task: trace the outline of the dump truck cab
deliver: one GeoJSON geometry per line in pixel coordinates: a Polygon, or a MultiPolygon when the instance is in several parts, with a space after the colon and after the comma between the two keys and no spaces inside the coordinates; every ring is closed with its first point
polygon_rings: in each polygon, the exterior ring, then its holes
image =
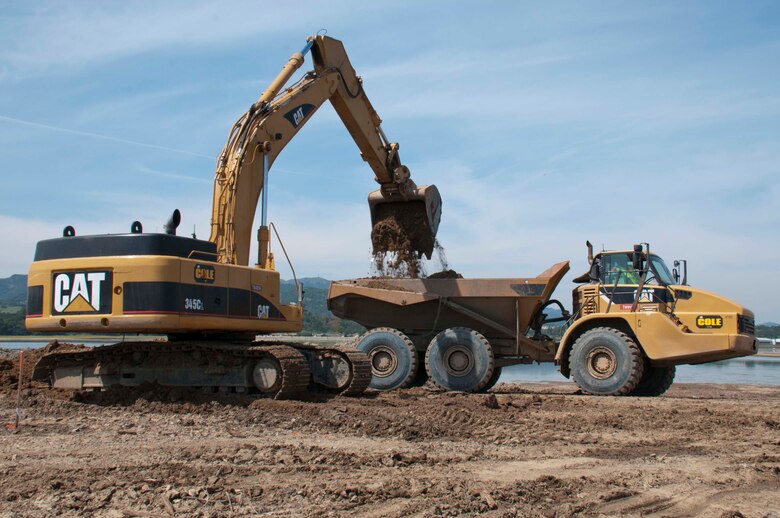
{"type": "Polygon", "coordinates": [[[589,272],[573,280],[579,284],[573,291],[573,309],[570,323],[557,349],[556,360],[565,376],[572,376],[584,391],[592,393],[655,395],[666,390],[673,380],[675,365],[704,363],[755,354],[754,314],[749,310],[725,297],[687,285],[687,262],[677,261],[671,270],[660,256],[651,252],[648,243],[636,245],[632,250],[604,251],[594,255],[588,242],[589,272]]]}

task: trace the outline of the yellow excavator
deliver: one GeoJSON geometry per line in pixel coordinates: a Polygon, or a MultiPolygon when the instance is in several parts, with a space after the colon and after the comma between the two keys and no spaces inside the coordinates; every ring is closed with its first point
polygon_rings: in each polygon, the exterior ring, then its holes
{"type": "Polygon", "coordinates": [[[292,56],[274,81],[236,122],[217,161],[209,241],[175,235],[182,216],[177,209],[164,227],[165,233],[144,233],[140,222],[133,222],[130,233],[78,236],[72,226],[65,227],[63,237],[39,241],[29,273],[26,326],[29,331],[97,333],[158,333],[167,335],[167,342],[129,341],[71,352],[54,352],[43,357],[35,368],[34,379],[49,381],[55,388],[98,389],[113,385],[134,386],[146,382],[233,392],[252,392],[278,398],[298,398],[314,385],[349,396],[362,393],[371,381],[371,367],[366,355],[347,346],[324,347],[288,341],[255,341],[256,335],[302,330],[302,289],[298,288],[298,304],[281,304],[280,280],[270,248],[271,227],[267,221],[269,171],[277,156],[326,100],[331,102],[381,186],[368,197],[373,227],[388,218],[415,223],[415,229],[408,229],[414,251],[430,258],[441,215],[441,199],[435,186],[416,186],[399,157],[398,144],[389,141],[340,41],[320,35],[308,38],[304,48],[292,56]],[[259,201],[261,205],[257,264],[249,266],[253,222],[259,201]],[[314,67],[288,88],[284,88],[310,51],[314,67]]]}

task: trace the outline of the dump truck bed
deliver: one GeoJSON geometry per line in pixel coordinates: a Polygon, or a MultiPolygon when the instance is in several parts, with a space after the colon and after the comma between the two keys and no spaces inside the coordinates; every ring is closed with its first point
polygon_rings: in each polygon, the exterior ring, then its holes
{"type": "Polygon", "coordinates": [[[427,335],[452,327],[465,326],[476,330],[488,337],[513,338],[525,334],[538,310],[550,297],[563,276],[569,269],[568,260],[554,265],[534,278],[456,279],[414,279],[364,278],[331,282],[328,298],[328,308],[338,317],[354,321],[368,328],[389,327],[400,330],[411,337],[427,335]]]}

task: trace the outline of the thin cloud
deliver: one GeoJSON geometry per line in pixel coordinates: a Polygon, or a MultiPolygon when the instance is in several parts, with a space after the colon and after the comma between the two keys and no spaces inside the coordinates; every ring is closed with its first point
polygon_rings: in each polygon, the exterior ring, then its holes
{"type": "Polygon", "coordinates": [[[174,173],[156,170],[140,164],[136,164],[136,168],[139,172],[159,177],[198,183],[213,183],[213,178],[205,178],[195,177],[174,173]]]}
{"type": "Polygon", "coordinates": [[[77,130],[10,117],[4,115],[0,115],[0,120],[13,123],[44,130],[109,141],[117,143],[130,145],[165,151],[179,154],[208,159],[214,161],[215,157],[203,154],[185,150],[169,147],[135,141],[112,136],[77,130]]]}
{"type": "Polygon", "coordinates": [[[336,16],[338,4],[333,2],[309,4],[306,8],[307,17],[300,17],[300,6],[280,7],[266,6],[260,11],[256,2],[245,0],[231,3],[229,8],[213,2],[182,2],[148,3],[142,8],[139,3],[119,4],[50,3],[46,9],[33,9],[20,19],[14,21],[12,30],[7,30],[0,57],[13,68],[27,74],[48,73],[52,67],[88,65],[152,51],[156,49],[176,47],[186,49],[195,46],[238,41],[251,35],[256,40],[268,40],[280,32],[296,29],[306,35],[310,19],[319,19],[323,24],[336,16]]]}

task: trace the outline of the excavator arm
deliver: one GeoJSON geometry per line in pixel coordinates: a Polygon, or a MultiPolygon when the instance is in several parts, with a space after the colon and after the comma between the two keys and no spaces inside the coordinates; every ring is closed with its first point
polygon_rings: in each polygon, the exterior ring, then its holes
{"type": "Polygon", "coordinates": [[[329,100],[356,143],[364,160],[368,163],[380,188],[368,196],[373,225],[390,216],[400,225],[414,228],[404,229],[411,238],[413,250],[430,257],[441,214],[441,199],[435,186],[417,187],[410,177],[409,169],[401,163],[397,144],[389,142],[381,128],[381,120],[364,92],[361,79],[355,74],[341,42],[325,36],[309,37],[304,50],[293,55],[277,77],[259,99],[234,124],[226,144],[219,156],[215,178],[210,240],[216,243],[220,262],[248,265],[254,215],[262,193],[263,198],[261,224],[258,234],[260,245],[258,264],[264,267],[268,258],[267,195],[268,172],[277,156],[324,102],[329,100]],[[315,68],[282,92],[283,87],[304,62],[304,56],[310,49],[315,68]]]}

